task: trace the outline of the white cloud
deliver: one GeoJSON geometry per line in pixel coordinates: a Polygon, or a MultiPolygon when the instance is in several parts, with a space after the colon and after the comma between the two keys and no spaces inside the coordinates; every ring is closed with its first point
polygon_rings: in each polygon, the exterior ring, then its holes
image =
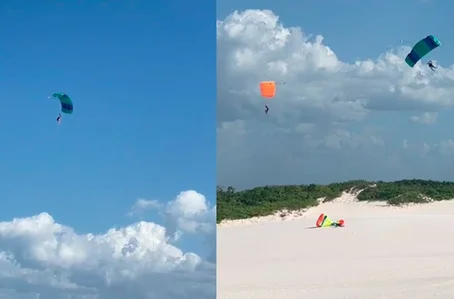
{"type": "Polygon", "coordinates": [[[180,193],[175,200],[168,203],[166,213],[174,229],[178,231],[192,233],[211,233],[216,227],[212,225],[216,220],[216,206],[210,209],[205,197],[201,194],[193,190],[189,190],[180,193]]]}
{"type": "Polygon", "coordinates": [[[405,166],[395,162],[399,157],[386,148],[385,136],[394,130],[391,119],[387,119],[383,126],[367,125],[366,120],[391,111],[414,111],[418,113],[434,111],[412,119],[424,123],[435,123],[438,110],[454,106],[454,69],[440,66],[436,73],[432,72],[423,64],[418,64],[412,69],[405,64],[404,58],[410,49],[404,47],[383,54],[377,58],[350,63],[341,61],[334,51],[325,44],[322,35],[312,37],[295,27],[284,27],[273,12],[266,10],[247,10],[233,13],[217,23],[217,94],[218,108],[217,115],[218,181],[220,185],[233,185],[240,188],[266,184],[285,184],[339,180],[362,177],[370,179],[383,179],[384,174],[400,175],[396,168],[405,166]],[[264,80],[274,80],[285,84],[277,85],[277,96],[270,101],[260,97],[258,83],[264,80]],[[269,104],[270,111],[267,116],[263,111],[265,102],[269,104]]]}
{"type": "MultiPolygon", "coordinates": [[[[440,154],[446,158],[446,156],[454,156],[454,141],[451,139],[446,139],[439,142],[435,144],[430,145],[426,142],[410,144],[407,140],[403,140],[402,144],[402,148],[413,153],[415,153],[420,156],[424,156],[430,153],[436,153],[440,154]]],[[[447,162],[443,159],[441,159],[442,164],[447,162]]]]}
{"type": "Polygon", "coordinates": [[[411,121],[422,124],[429,125],[436,123],[438,117],[438,113],[436,112],[426,112],[418,116],[412,116],[410,119],[411,121]]]}
{"type": "Polygon", "coordinates": [[[153,200],[138,199],[127,215],[133,217],[144,218],[145,213],[152,209],[158,211],[160,215],[164,217],[166,221],[166,230],[168,237],[174,240],[179,239],[181,235],[186,233],[195,234],[201,234],[208,235],[210,240],[215,236],[215,226],[212,225],[216,220],[216,206],[210,207],[204,195],[192,190],[188,190],[180,193],[174,200],[170,201],[165,205],[161,205],[159,201],[153,200]]]}
{"type": "MultiPolygon", "coordinates": [[[[111,229],[103,235],[79,234],[69,227],[56,223],[49,214],[44,213],[28,218],[20,218],[7,222],[0,222],[0,298],[30,298],[51,299],[68,298],[76,299],[89,298],[97,299],[134,298],[215,298],[215,264],[194,253],[185,252],[173,245],[166,228],[156,223],[141,221],[119,229],[111,229]]],[[[191,219],[190,231],[203,233],[215,231],[215,222],[203,213],[209,213],[204,196],[194,191],[181,192],[176,200],[169,203],[170,207],[181,203],[171,215],[175,223],[182,223],[176,229],[181,235],[187,231],[186,219],[191,219]],[[196,230],[199,226],[205,228],[196,230]]],[[[215,250],[215,239],[211,238],[210,249],[215,250]]]]}
{"type": "Polygon", "coordinates": [[[454,153],[454,141],[451,139],[447,139],[449,140],[442,140],[438,146],[440,153],[446,155],[453,155],[454,153]]]}
{"type": "Polygon", "coordinates": [[[408,140],[403,140],[402,143],[402,148],[405,149],[409,148],[409,145],[408,140]]]}
{"type": "Polygon", "coordinates": [[[435,144],[431,146],[425,142],[422,143],[412,144],[409,143],[408,140],[403,140],[402,143],[402,149],[409,151],[416,154],[420,156],[425,156],[431,152],[432,151],[436,150],[440,146],[439,144],[435,144]]]}
{"type": "Polygon", "coordinates": [[[160,208],[161,206],[158,200],[149,200],[141,198],[139,198],[128,213],[127,215],[131,217],[135,216],[139,217],[150,210],[160,208]]]}

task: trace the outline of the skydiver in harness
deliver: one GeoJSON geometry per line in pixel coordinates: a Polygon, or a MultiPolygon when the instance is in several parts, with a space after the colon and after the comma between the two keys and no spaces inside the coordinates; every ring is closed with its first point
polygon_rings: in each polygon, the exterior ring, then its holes
{"type": "Polygon", "coordinates": [[[56,120],[59,126],[61,123],[61,113],[59,113],[57,119],[56,120]]]}
{"type": "Polygon", "coordinates": [[[268,105],[265,105],[265,114],[267,114],[269,110],[269,109],[268,105]]]}
{"type": "Polygon", "coordinates": [[[430,60],[427,64],[432,71],[436,71],[434,70],[438,68],[434,65],[434,64],[432,60],[430,60]]]}

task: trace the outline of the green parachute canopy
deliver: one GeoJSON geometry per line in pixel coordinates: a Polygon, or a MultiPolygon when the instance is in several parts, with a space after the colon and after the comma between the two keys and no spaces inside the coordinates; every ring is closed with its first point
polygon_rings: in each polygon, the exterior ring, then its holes
{"type": "Polygon", "coordinates": [[[73,104],[71,98],[67,95],[63,93],[55,93],[54,92],[53,97],[58,99],[60,101],[61,105],[61,112],[67,114],[72,114],[73,112],[73,104]]]}
{"type": "Polygon", "coordinates": [[[440,40],[436,37],[432,35],[429,35],[415,44],[411,51],[407,56],[405,60],[405,61],[410,67],[414,67],[415,64],[422,58],[430,52],[435,49],[442,45],[441,44],[440,40]]]}

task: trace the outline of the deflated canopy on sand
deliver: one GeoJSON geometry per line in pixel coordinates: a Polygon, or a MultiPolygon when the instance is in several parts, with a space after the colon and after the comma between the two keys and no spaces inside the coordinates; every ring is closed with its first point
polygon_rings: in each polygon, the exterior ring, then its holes
{"type": "Polygon", "coordinates": [[[61,112],[67,114],[72,114],[73,112],[73,104],[71,98],[67,95],[63,93],[54,93],[52,96],[60,101],[61,105],[61,112]]]}
{"type": "Polygon", "coordinates": [[[422,58],[433,50],[442,45],[438,38],[432,35],[429,35],[415,44],[411,51],[407,56],[405,60],[405,61],[410,67],[414,67],[415,64],[422,58]]]}
{"type": "Polygon", "coordinates": [[[329,227],[336,226],[334,227],[344,226],[344,220],[342,219],[337,221],[333,221],[331,218],[326,215],[322,213],[318,218],[316,222],[316,226],[319,227],[329,227]]]}

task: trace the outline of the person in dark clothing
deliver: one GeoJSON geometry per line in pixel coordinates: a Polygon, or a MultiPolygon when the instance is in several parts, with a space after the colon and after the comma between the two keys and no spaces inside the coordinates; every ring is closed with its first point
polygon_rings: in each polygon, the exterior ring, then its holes
{"type": "Polygon", "coordinates": [[[432,71],[436,71],[434,70],[438,68],[434,65],[433,61],[430,60],[427,64],[432,71]]]}

